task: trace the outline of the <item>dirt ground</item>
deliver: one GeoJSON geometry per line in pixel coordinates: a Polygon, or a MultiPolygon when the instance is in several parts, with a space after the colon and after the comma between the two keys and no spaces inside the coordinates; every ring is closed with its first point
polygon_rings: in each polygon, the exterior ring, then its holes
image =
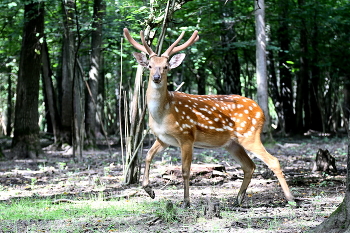
{"type": "MultiPolygon", "coordinates": [[[[233,208],[232,201],[236,195],[242,181],[243,174],[239,166],[224,150],[195,149],[193,164],[216,164],[223,165],[225,170],[212,173],[192,173],[190,190],[191,208],[183,211],[175,217],[176,221],[167,221],[159,216],[150,214],[126,217],[116,219],[107,217],[101,220],[80,220],[75,223],[76,229],[82,229],[73,232],[114,232],[108,227],[113,222],[118,226],[114,231],[121,232],[306,232],[313,227],[319,224],[330,215],[343,200],[345,187],[347,144],[346,138],[329,138],[316,137],[312,138],[282,138],[276,139],[277,143],[272,146],[267,146],[267,150],[279,159],[292,192],[297,199],[297,207],[286,203],[281,189],[276,178],[259,159],[253,159],[257,167],[242,206],[233,208]],[[316,154],[319,148],[329,150],[336,160],[337,174],[326,175],[320,172],[312,172],[316,154]],[[218,203],[220,214],[209,219],[204,213],[209,203],[218,203]]],[[[45,150],[46,156],[38,160],[36,164],[30,160],[0,161],[0,201],[8,201],[14,198],[37,196],[55,197],[55,195],[68,194],[74,199],[85,195],[103,192],[106,201],[117,198],[125,199],[130,202],[155,201],[163,201],[173,203],[176,209],[180,209],[183,193],[182,178],[166,172],[181,164],[178,148],[170,148],[163,154],[155,158],[152,164],[150,178],[156,197],[153,201],[138,185],[123,185],[123,171],[121,151],[118,145],[112,145],[112,156],[105,147],[94,151],[84,151],[84,161],[79,163],[74,163],[71,154],[67,151],[51,151],[49,147],[45,150]]],[[[17,229],[28,229],[28,225],[42,224],[42,232],[48,232],[45,227],[65,224],[67,220],[53,221],[19,221],[15,223],[17,229]]],[[[145,146],[143,158],[148,150],[145,146]]],[[[144,172],[141,168],[141,180],[144,172]]],[[[1,224],[10,224],[4,220],[1,224]]]]}

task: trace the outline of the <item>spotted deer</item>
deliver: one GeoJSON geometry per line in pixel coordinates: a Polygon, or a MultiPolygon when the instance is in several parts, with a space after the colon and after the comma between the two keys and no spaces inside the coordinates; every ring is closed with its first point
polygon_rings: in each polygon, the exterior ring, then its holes
{"type": "Polygon", "coordinates": [[[205,148],[215,148],[222,147],[226,149],[240,165],[244,173],[244,178],[237,196],[234,205],[241,205],[256,166],[246,152],[250,152],[267,164],[277,177],[288,201],[294,200],[280,167],[278,159],[267,152],[261,142],[260,136],[264,123],[264,115],[262,110],[254,100],[237,95],[196,95],[167,90],[167,75],[170,70],[179,66],[185,57],[185,53],[175,55],[169,60],[170,56],[190,46],[199,39],[197,30],[192,35],[183,45],[176,46],[184,36],[184,31],[175,42],[159,57],[146,42],[142,30],[140,34],[142,45],[134,40],[125,27],[124,34],[128,41],[137,49],[149,55],[149,61],[144,54],[134,52],[133,55],[141,66],[148,68],[150,73],[146,94],[146,98],[149,114],[149,125],[157,139],[148,152],[145,161],[145,168],[142,186],[152,199],[156,196],[149,183],[150,163],[155,155],[170,146],[181,147],[182,173],[184,184],[184,207],[190,207],[189,186],[190,170],[194,147],[205,148]]]}

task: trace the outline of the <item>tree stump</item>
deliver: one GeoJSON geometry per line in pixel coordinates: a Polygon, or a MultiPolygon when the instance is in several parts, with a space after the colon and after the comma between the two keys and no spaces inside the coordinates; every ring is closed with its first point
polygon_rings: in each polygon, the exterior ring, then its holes
{"type": "Polygon", "coordinates": [[[312,171],[314,172],[319,171],[329,174],[331,170],[332,172],[337,173],[337,169],[335,165],[335,159],[326,148],[326,150],[319,149],[316,156],[316,160],[312,171]],[[332,169],[329,168],[332,167],[332,169]]]}
{"type": "Polygon", "coordinates": [[[208,196],[207,200],[207,204],[204,208],[204,215],[206,219],[212,219],[214,217],[221,218],[220,211],[220,206],[219,202],[212,202],[208,196]]]}

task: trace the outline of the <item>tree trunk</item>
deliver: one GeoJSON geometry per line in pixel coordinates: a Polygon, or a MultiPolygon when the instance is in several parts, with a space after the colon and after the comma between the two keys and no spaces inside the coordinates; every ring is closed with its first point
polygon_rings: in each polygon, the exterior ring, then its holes
{"type": "Polygon", "coordinates": [[[264,113],[265,119],[264,132],[269,132],[270,120],[269,110],[268,105],[268,90],[266,66],[266,44],[265,21],[265,7],[264,0],[257,0],[256,3],[256,15],[255,13],[256,21],[256,63],[257,85],[257,98],[258,102],[264,113]]]}
{"type": "MultiPolygon", "coordinates": [[[[296,122],[295,133],[303,133],[307,129],[309,129],[309,120],[310,122],[308,95],[309,92],[308,87],[308,83],[309,77],[308,73],[309,67],[309,62],[307,57],[308,51],[308,46],[306,25],[305,19],[301,19],[303,25],[300,31],[300,68],[297,79],[297,86],[296,109],[295,107],[296,115],[296,122]]],[[[304,0],[298,0],[299,8],[301,8],[304,4],[304,0]]]]}
{"type": "Polygon", "coordinates": [[[235,25],[229,19],[233,17],[233,3],[227,3],[222,10],[223,22],[221,26],[222,27],[221,34],[221,45],[224,52],[222,62],[222,77],[216,81],[221,82],[222,79],[222,90],[218,90],[220,94],[236,94],[241,95],[240,67],[238,56],[237,48],[235,48],[232,44],[237,41],[236,37],[237,37],[235,30],[235,25]]]}
{"type": "Polygon", "coordinates": [[[350,232],[350,174],[349,170],[350,166],[350,129],[348,129],[348,148],[347,163],[347,167],[348,173],[347,171],[346,191],[345,196],[342,203],[340,205],[331,215],[328,219],[327,219],[321,224],[315,228],[312,232],[319,233],[337,233],[350,232]]]}
{"type": "Polygon", "coordinates": [[[293,98],[292,77],[290,69],[287,66],[291,65],[286,62],[290,61],[289,54],[289,47],[290,43],[288,22],[287,22],[289,6],[288,1],[280,1],[280,7],[282,10],[282,16],[280,19],[280,23],[277,34],[280,45],[280,50],[278,54],[279,65],[280,83],[280,89],[281,101],[283,113],[284,127],[285,133],[290,133],[295,126],[295,119],[293,109],[293,98]]]}
{"type": "Polygon", "coordinates": [[[8,80],[7,97],[7,105],[5,119],[6,119],[5,124],[6,122],[6,132],[5,132],[7,136],[11,136],[12,128],[12,114],[13,110],[12,97],[13,96],[12,91],[11,71],[11,68],[9,68],[8,80]]]}
{"type": "Polygon", "coordinates": [[[342,106],[343,110],[344,117],[347,119],[349,119],[350,117],[350,75],[345,75],[344,82],[343,92],[344,94],[344,101],[342,106]]]}
{"type": "Polygon", "coordinates": [[[52,79],[52,75],[51,64],[50,62],[48,49],[46,41],[44,41],[42,55],[42,64],[43,88],[45,92],[46,93],[44,93],[46,97],[45,106],[47,106],[49,115],[51,120],[52,127],[54,138],[54,142],[57,143],[57,141],[59,134],[59,117],[56,102],[56,97],[53,85],[52,79]]]}
{"type": "Polygon", "coordinates": [[[102,0],[94,0],[94,5],[93,20],[92,26],[93,30],[91,36],[92,36],[91,43],[91,63],[90,67],[88,84],[90,91],[88,91],[86,101],[86,117],[85,121],[86,137],[85,145],[89,147],[96,147],[96,137],[100,132],[100,128],[97,128],[98,115],[97,112],[97,100],[99,84],[101,77],[101,62],[102,28],[102,21],[104,13],[104,6],[102,0]]]}
{"type": "Polygon", "coordinates": [[[74,0],[68,0],[66,1],[62,1],[63,17],[63,36],[62,59],[62,79],[60,85],[61,85],[60,108],[61,123],[60,134],[60,142],[63,143],[72,144],[73,113],[73,79],[74,75],[75,53],[75,33],[72,32],[75,30],[74,13],[74,7],[75,5],[74,0]]]}
{"type": "Polygon", "coordinates": [[[279,91],[277,77],[275,66],[275,61],[273,51],[269,51],[268,53],[268,57],[269,63],[268,61],[269,73],[269,88],[268,92],[273,101],[275,108],[275,110],[278,116],[278,127],[277,129],[281,131],[283,135],[284,133],[285,135],[285,120],[283,110],[283,106],[281,101],[281,97],[279,91]]]}
{"type": "Polygon", "coordinates": [[[36,159],[41,152],[41,148],[39,138],[39,129],[38,122],[39,118],[38,109],[39,85],[41,65],[41,50],[42,46],[40,41],[43,37],[44,23],[44,3],[35,2],[25,5],[24,15],[25,19],[20,57],[16,100],[15,111],[14,137],[12,143],[12,150],[14,154],[14,158],[29,158],[36,159]]]}
{"type": "MultiPolygon", "coordinates": [[[[78,73],[76,68],[74,68],[75,72],[73,79],[73,120],[72,118],[73,123],[72,127],[73,127],[72,143],[73,149],[73,156],[80,161],[82,158],[82,153],[84,141],[84,106],[85,102],[84,93],[83,77],[83,72],[78,73]]],[[[74,67],[75,67],[79,65],[82,72],[82,69],[80,64],[76,58],[74,67]]]]}
{"type": "MultiPolygon", "coordinates": [[[[311,80],[309,89],[310,95],[309,93],[310,101],[310,119],[312,119],[310,123],[310,129],[325,132],[325,111],[321,112],[320,97],[324,95],[319,95],[319,87],[321,72],[319,66],[319,57],[320,55],[318,51],[318,43],[319,39],[318,26],[318,22],[314,18],[314,26],[312,30],[313,31],[312,35],[310,39],[311,40],[312,54],[312,60],[310,64],[311,68],[311,80]]],[[[315,13],[317,15],[317,9],[315,13]]]]}

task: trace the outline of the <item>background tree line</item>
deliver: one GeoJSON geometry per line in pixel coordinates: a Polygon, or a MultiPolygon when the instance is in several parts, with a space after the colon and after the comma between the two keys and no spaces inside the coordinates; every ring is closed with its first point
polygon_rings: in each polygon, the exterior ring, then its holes
{"type": "MultiPolygon", "coordinates": [[[[120,119],[131,119],[123,110],[129,108],[135,83],[136,63],[130,54],[135,50],[123,40],[122,29],[127,27],[136,39],[140,30],[148,30],[149,38],[155,46],[160,36],[162,23],[167,22],[167,30],[163,48],[167,47],[184,29],[188,36],[195,30],[199,30],[200,40],[186,51],[187,57],[182,66],[173,72],[169,88],[174,89],[183,81],[182,91],[195,94],[240,94],[256,100],[254,2],[241,0],[231,1],[220,0],[216,1],[209,0],[191,1],[186,0],[168,1],[162,0],[138,1],[76,0],[54,1],[17,1],[5,0],[0,3],[3,10],[0,14],[0,78],[1,82],[0,101],[2,133],[13,138],[12,145],[15,157],[35,157],[40,153],[39,130],[52,134],[58,147],[66,144],[73,145],[74,152],[80,152],[83,147],[95,147],[97,137],[110,136],[120,137],[126,126],[120,119]],[[168,3],[172,16],[164,20],[169,14],[165,10],[168,3]]],[[[270,111],[275,132],[283,135],[304,133],[310,129],[321,132],[338,133],[343,126],[342,108],[348,116],[350,103],[349,20],[347,16],[350,9],[348,1],[287,0],[266,2],[267,55],[270,104],[270,111]]]]}

